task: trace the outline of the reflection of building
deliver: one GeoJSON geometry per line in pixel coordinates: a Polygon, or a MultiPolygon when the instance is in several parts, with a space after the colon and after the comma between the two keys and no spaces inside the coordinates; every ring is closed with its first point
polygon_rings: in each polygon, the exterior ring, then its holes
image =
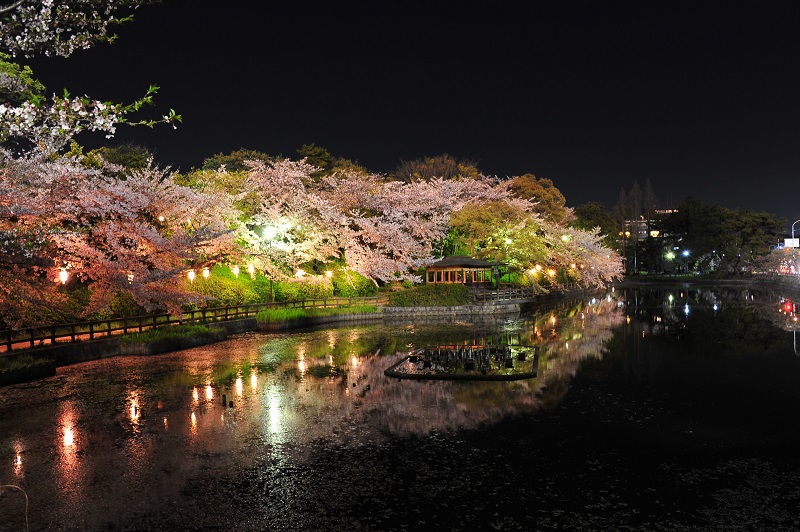
{"type": "Polygon", "coordinates": [[[499,263],[486,261],[464,256],[450,256],[428,266],[426,278],[428,284],[446,283],[451,284],[461,284],[491,287],[492,283],[492,278],[497,276],[497,270],[499,263]]]}

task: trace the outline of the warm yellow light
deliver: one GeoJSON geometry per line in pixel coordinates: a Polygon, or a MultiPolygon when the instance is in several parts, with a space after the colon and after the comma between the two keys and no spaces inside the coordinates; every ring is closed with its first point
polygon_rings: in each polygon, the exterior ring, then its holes
{"type": "Polygon", "coordinates": [[[650,236],[654,238],[659,237],[657,236],[661,233],[657,230],[654,230],[650,231],[650,236]]]}
{"type": "Polygon", "coordinates": [[[333,272],[329,270],[325,271],[325,276],[329,278],[331,278],[333,276],[333,272]]]}
{"type": "Polygon", "coordinates": [[[542,266],[538,264],[536,265],[535,266],[536,271],[541,271],[542,267],[542,266]]]}
{"type": "Polygon", "coordinates": [[[247,269],[248,271],[248,272],[252,278],[255,278],[255,268],[253,264],[249,264],[247,269]]]}
{"type": "Polygon", "coordinates": [[[266,226],[263,231],[263,235],[267,240],[271,240],[276,236],[277,232],[277,228],[276,228],[272,226],[266,226]]]}
{"type": "Polygon", "coordinates": [[[65,447],[71,447],[74,443],[74,433],[71,427],[68,426],[63,429],[64,436],[63,434],[63,442],[65,447]]]}
{"type": "Polygon", "coordinates": [[[234,265],[232,269],[232,271],[237,279],[240,272],[238,265],[234,265]]]}
{"type": "Polygon", "coordinates": [[[237,378],[235,382],[235,388],[237,396],[241,397],[243,394],[243,382],[241,377],[237,377],[237,378]]]}
{"type": "Polygon", "coordinates": [[[195,271],[192,269],[187,272],[187,278],[188,278],[190,282],[193,282],[196,276],[195,271]]]}
{"type": "Polygon", "coordinates": [[[67,281],[69,276],[68,272],[65,268],[61,268],[60,272],[59,273],[59,279],[62,284],[65,284],[67,281]]]}
{"type": "Polygon", "coordinates": [[[210,275],[210,271],[209,268],[205,267],[204,267],[202,271],[203,277],[207,279],[210,275]]]}
{"type": "Polygon", "coordinates": [[[301,278],[306,275],[306,272],[302,269],[298,269],[295,274],[295,277],[300,278],[301,278]]]}
{"type": "Polygon", "coordinates": [[[161,214],[158,218],[158,221],[163,223],[165,221],[165,217],[162,215],[161,214]]]}
{"type": "Polygon", "coordinates": [[[561,240],[566,243],[567,242],[569,242],[571,238],[571,236],[567,234],[565,234],[561,236],[561,240]]]}
{"type": "Polygon", "coordinates": [[[626,231],[625,234],[626,238],[629,238],[631,234],[630,231],[626,231]]]}
{"type": "Polygon", "coordinates": [[[213,390],[211,386],[212,385],[207,385],[205,389],[205,396],[208,401],[211,401],[213,398],[213,390]]]}
{"type": "Polygon", "coordinates": [[[131,271],[129,271],[127,277],[129,284],[132,284],[132,282],[134,278],[134,273],[131,271]]]}
{"type": "Polygon", "coordinates": [[[551,276],[555,276],[556,272],[555,270],[551,269],[548,272],[548,274],[551,276]]]}

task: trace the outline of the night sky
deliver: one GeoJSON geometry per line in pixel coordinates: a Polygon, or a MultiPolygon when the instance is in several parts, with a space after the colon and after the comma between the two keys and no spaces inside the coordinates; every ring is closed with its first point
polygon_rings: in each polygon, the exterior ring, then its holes
{"type": "MultiPolygon", "coordinates": [[[[402,161],[445,153],[476,162],[483,173],[503,177],[530,173],[551,179],[573,206],[592,200],[613,207],[621,189],[650,180],[661,206],[677,205],[687,196],[727,207],[770,212],[788,219],[787,227],[800,216],[800,2],[615,2],[593,1],[438,3],[435,7],[403,2],[248,2],[237,0],[222,2],[164,0],[163,4],[139,8],[134,22],[118,29],[119,41],[61,59],[37,59],[30,64],[49,89],[126,102],[142,95],[151,82],[162,87],[151,113],[173,108],[185,118],[179,128],[123,128],[114,142],[132,141],[154,150],[159,164],[182,170],[199,167],[208,155],[244,148],[295,158],[300,145],[314,143],[377,172],[389,172],[402,161]]],[[[106,139],[83,136],[78,139],[91,146],[106,139]]]]}

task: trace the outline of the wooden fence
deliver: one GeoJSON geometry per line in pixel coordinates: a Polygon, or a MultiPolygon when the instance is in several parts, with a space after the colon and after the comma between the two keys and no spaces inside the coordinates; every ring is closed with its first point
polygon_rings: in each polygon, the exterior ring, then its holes
{"type": "Polygon", "coordinates": [[[514,287],[516,288],[503,288],[496,290],[476,290],[471,293],[473,300],[477,302],[510,301],[515,300],[529,300],[535,298],[536,294],[532,288],[514,287]]]}
{"type": "Polygon", "coordinates": [[[90,340],[118,335],[145,331],[154,327],[187,323],[204,323],[255,317],[260,311],[279,308],[296,308],[300,309],[321,308],[337,308],[349,306],[366,305],[382,306],[386,304],[386,296],[382,295],[367,297],[312,299],[293,302],[279,302],[208,308],[186,311],[181,315],[172,315],[165,313],[157,313],[141,316],[88,321],[20,329],[10,329],[0,330],[0,353],[20,349],[70,342],[90,340]]]}

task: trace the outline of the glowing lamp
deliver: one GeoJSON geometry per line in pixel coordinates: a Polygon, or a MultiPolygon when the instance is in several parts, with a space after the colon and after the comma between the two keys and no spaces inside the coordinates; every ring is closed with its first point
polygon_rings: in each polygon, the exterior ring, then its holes
{"type": "Polygon", "coordinates": [[[240,272],[238,265],[234,265],[232,269],[233,274],[238,278],[238,276],[240,272]]]}
{"type": "Polygon", "coordinates": [[[250,274],[251,278],[254,278],[255,276],[255,268],[253,264],[249,264],[247,269],[249,274],[250,274]]]}
{"type": "Polygon", "coordinates": [[[190,282],[193,282],[196,276],[195,271],[192,269],[187,272],[187,278],[188,278],[190,282]]]}
{"type": "Polygon", "coordinates": [[[202,271],[202,274],[205,279],[207,279],[210,275],[210,271],[208,267],[204,267],[202,271]]]}
{"type": "Polygon", "coordinates": [[[60,272],[59,273],[59,279],[62,284],[66,284],[67,281],[69,276],[68,272],[65,268],[61,268],[60,272]]]}
{"type": "Polygon", "coordinates": [[[328,271],[325,271],[325,276],[329,278],[332,278],[333,274],[334,273],[330,270],[326,270],[328,271]]]}

